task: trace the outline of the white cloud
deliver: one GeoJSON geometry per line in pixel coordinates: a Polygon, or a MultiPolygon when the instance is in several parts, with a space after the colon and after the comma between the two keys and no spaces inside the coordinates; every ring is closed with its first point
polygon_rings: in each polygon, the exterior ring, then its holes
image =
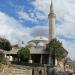
{"type": "Polygon", "coordinates": [[[45,12],[47,15],[49,10],[50,4],[50,0],[36,0],[33,2],[32,3],[36,8],[38,10],[45,12]]]}
{"type": "Polygon", "coordinates": [[[73,42],[68,41],[64,39],[58,38],[61,42],[62,40],[62,43],[64,47],[68,52],[68,56],[70,56],[74,61],[75,57],[75,49],[74,51],[75,47],[75,41],[73,42]]]}
{"type": "Polygon", "coordinates": [[[33,37],[42,36],[48,37],[48,26],[36,26],[31,29],[31,31],[32,29],[31,34],[33,37]]]}
{"type": "Polygon", "coordinates": [[[33,14],[35,13],[30,13],[30,14],[24,11],[24,9],[20,9],[17,13],[19,16],[19,18],[22,22],[22,20],[31,21],[37,22],[37,19],[35,15],[33,14]]]}
{"type": "Polygon", "coordinates": [[[19,23],[21,22],[19,22],[15,19],[14,18],[9,16],[3,12],[0,11],[0,35],[3,36],[4,36],[8,39],[9,39],[12,44],[14,44],[20,42],[25,41],[26,44],[30,39],[32,39],[36,36],[37,36],[42,35],[43,31],[46,33],[42,36],[47,36],[46,32],[45,31],[49,31],[48,30],[47,26],[42,26],[44,27],[40,26],[36,26],[31,28],[25,27],[24,26],[19,23]],[[39,34],[38,32],[39,29],[39,34]],[[36,34],[37,34],[38,35],[36,35],[36,34]]]}
{"type": "Polygon", "coordinates": [[[13,17],[11,17],[6,14],[0,11],[0,34],[1,36],[4,36],[11,41],[12,44],[18,43],[19,40],[21,42],[21,41],[24,41],[26,42],[34,37],[35,34],[39,34],[35,36],[41,35],[41,33],[38,33],[39,28],[40,29],[40,32],[42,31],[48,30],[47,28],[45,28],[46,26],[43,27],[42,26],[36,26],[37,27],[27,28],[27,27],[25,27],[22,25],[15,19],[13,17]],[[34,33],[34,34],[33,34],[34,33]],[[33,34],[33,35],[32,34],[33,34]]]}
{"type": "MultiPolygon", "coordinates": [[[[47,14],[44,13],[37,10],[37,8],[35,8],[32,10],[28,10],[28,11],[27,13],[23,7],[20,7],[18,11],[15,12],[18,14],[20,20],[27,20],[28,21],[29,20],[34,22],[38,22],[38,18],[39,20],[46,19],[48,18],[47,14]]],[[[32,4],[34,4],[33,2],[32,4]]]]}
{"type": "Polygon", "coordinates": [[[23,11],[19,11],[18,14],[20,19],[28,20],[32,20],[32,19],[29,15],[29,14],[23,11]]]}
{"type": "Polygon", "coordinates": [[[2,12],[0,12],[0,35],[3,36],[4,36],[11,41],[12,44],[18,43],[19,40],[19,42],[23,41],[27,42],[28,40],[32,38],[29,33],[30,33],[29,28],[25,27],[27,28],[25,28],[16,20],[12,17],[9,16],[2,12]]]}

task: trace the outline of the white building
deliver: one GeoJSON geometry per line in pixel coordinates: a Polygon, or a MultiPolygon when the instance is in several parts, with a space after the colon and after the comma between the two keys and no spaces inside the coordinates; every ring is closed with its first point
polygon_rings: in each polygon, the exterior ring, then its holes
{"type": "Polygon", "coordinates": [[[44,36],[39,36],[32,40],[28,42],[27,46],[30,48],[31,57],[33,62],[36,63],[46,64],[50,63],[49,58],[50,60],[49,55],[49,53],[46,49],[46,44],[48,44],[48,42],[49,42],[56,37],[55,28],[55,20],[56,16],[53,9],[53,5],[51,1],[50,11],[48,15],[49,23],[49,38],[43,37],[44,36]]]}

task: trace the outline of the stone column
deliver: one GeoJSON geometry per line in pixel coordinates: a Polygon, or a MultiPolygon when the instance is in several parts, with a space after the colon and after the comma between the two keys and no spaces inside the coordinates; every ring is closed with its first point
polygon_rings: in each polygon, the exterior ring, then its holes
{"type": "Polygon", "coordinates": [[[29,58],[29,63],[32,63],[31,54],[29,58]]]}
{"type": "Polygon", "coordinates": [[[57,59],[55,59],[55,66],[57,66],[58,62],[57,63],[57,59]]]}
{"type": "Polygon", "coordinates": [[[41,56],[40,62],[42,65],[42,53],[41,56]]]}
{"type": "Polygon", "coordinates": [[[51,56],[49,54],[49,65],[51,65],[51,56]]]}

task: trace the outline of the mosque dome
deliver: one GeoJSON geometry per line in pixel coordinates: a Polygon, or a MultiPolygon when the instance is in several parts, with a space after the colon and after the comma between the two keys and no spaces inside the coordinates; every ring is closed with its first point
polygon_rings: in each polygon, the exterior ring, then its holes
{"type": "Polygon", "coordinates": [[[33,47],[37,45],[33,42],[29,42],[28,45],[32,47],[33,47]]]}
{"type": "Polygon", "coordinates": [[[29,41],[28,44],[29,47],[45,47],[48,42],[48,38],[39,36],[40,37],[35,37],[34,39],[29,41]]]}
{"type": "Polygon", "coordinates": [[[37,46],[42,47],[46,46],[45,45],[43,42],[39,42],[37,45],[37,46]]]}

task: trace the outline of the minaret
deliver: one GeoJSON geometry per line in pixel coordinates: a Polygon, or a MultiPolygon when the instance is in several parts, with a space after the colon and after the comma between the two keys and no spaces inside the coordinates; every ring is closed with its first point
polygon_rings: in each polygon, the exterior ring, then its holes
{"type": "Polygon", "coordinates": [[[56,37],[55,28],[55,24],[56,14],[54,13],[53,4],[51,0],[50,12],[48,15],[49,23],[49,41],[50,41],[56,37]]]}

